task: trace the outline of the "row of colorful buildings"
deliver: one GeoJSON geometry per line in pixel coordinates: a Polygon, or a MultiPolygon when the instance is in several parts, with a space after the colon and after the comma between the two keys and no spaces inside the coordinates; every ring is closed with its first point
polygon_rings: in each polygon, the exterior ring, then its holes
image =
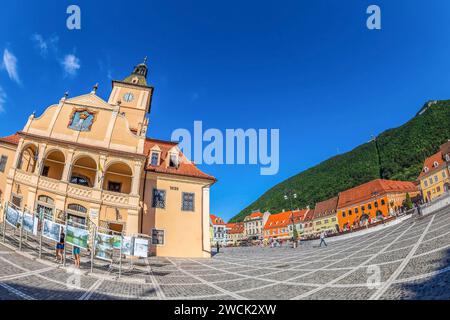
{"type": "Polygon", "coordinates": [[[291,239],[294,235],[294,228],[299,238],[306,238],[314,236],[324,231],[328,233],[335,233],[349,230],[382,220],[393,215],[404,208],[407,198],[421,200],[426,202],[434,200],[450,190],[449,184],[450,168],[450,141],[441,146],[438,152],[425,160],[422,170],[416,182],[399,181],[379,179],[368,182],[342,192],[337,196],[318,203],[312,208],[290,211],[285,211],[275,214],[254,212],[245,217],[244,221],[239,223],[226,223],[221,219],[211,215],[211,228],[214,232],[211,238],[213,244],[230,245],[235,245],[245,240],[264,240],[269,241],[274,239],[283,240],[291,239]]]}

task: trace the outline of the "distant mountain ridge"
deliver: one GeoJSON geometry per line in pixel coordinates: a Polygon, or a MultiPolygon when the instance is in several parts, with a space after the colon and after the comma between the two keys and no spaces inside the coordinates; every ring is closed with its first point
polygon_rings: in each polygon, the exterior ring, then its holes
{"type": "Polygon", "coordinates": [[[340,192],[377,178],[412,181],[416,180],[421,170],[424,159],[436,152],[441,144],[450,139],[450,100],[428,102],[419,111],[416,116],[402,126],[384,131],[371,141],[363,144],[346,153],[335,156],[288,179],[276,185],[267,191],[258,199],[235,216],[229,222],[242,222],[246,215],[255,210],[275,212],[279,212],[289,208],[283,196],[286,189],[292,189],[297,193],[297,197],[294,201],[294,207],[314,207],[317,202],[323,201],[335,196],[340,192]]]}

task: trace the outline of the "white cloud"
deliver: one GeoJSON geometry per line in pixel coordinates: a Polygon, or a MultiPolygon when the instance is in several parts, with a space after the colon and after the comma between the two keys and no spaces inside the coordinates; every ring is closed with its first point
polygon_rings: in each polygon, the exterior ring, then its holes
{"type": "Polygon", "coordinates": [[[11,80],[12,80],[20,84],[20,80],[17,69],[17,58],[7,49],[4,50],[3,58],[3,62],[2,67],[5,68],[11,80]]]}
{"type": "Polygon", "coordinates": [[[0,85],[0,113],[3,113],[5,111],[5,107],[4,107],[6,102],[6,98],[7,98],[6,94],[2,87],[0,85]]]}
{"type": "Polygon", "coordinates": [[[75,76],[80,68],[81,67],[79,58],[78,58],[73,54],[67,54],[61,62],[66,76],[75,76]]]}
{"type": "Polygon", "coordinates": [[[45,39],[42,35],[38,34],[33,34],[31,38],[31,40],[35,43],[35,47],[39,50],[41,56],[45,58],[48,54],[49,50],[51,50],[55,52],[57,51],[57,47],[56,45],[59,39],[57,36],[53,36],[47,39],[45,39]]]}

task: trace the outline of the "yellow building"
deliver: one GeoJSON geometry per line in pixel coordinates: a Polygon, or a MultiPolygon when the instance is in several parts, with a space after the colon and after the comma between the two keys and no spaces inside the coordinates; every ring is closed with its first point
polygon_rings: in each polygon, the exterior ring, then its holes
{"type": "Polygon", "coordinates": [[[338,196],[330,199],[317,203],[314,210],[313,223],[313,233],[318,234],[324,231],[327,232],[339,232],[339,226],[337,218],[337,214],[338,196]]]}
{"type": "Polygon", "coordinates": [[[450,180],[449,176],[450,154],[450,140],[448,142],[442,145],[439,151],[425,160],[422,170],[418,178],[424,201],[428,202],[440,196],[445,192],[449,190],[450,180]]]}
{"type": "Polygon", "coordinates": [[[161,256],[210,257],[209,224],[209,197],[210,187],[216,179],[202,172],[181,153],[176,143],[146,138],[153,88],[147,84],[147,66],[145,62],[135,67],[131,75],[121,81],[113,81],[108,102],[96,95],[96,86],[90,93],[71,98],[66,95],[56,103],[47,107],[40,116],[31,115],[22,130],[11,136],[0,139],[0,197],[2,204],[9,201],[23,210],[42,212],[48,217],[61,220],[67,219],[84,224],[89,220],[99,226],[122,232],[129,235],[144,234],[151,236],[151,253],[161,256]]]}

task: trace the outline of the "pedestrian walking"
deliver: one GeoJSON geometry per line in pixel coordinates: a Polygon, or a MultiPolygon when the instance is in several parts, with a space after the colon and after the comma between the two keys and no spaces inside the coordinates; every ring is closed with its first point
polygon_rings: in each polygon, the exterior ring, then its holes
{"type": "Polygon", "coordinates": [[[75,267],[78,268],[80,268],[80,248],[76,246],[74,246],[73,249],[73,254],[75,263],[75,267]]]}
{"type": "Polygon", "coordinates": [[[219,253],[220,247],[218,240],[216,243],[216,252],[219,253]]]}
{"type": "Polygon", "coordinates": [[[322,245],[322,243],[326,246],[327,246],[327,242],[326,244],[325,239],[326,235],[324,231],[322,231],[322,233],[320,235],[320,243],[319,247],[323,246],[322,245]]]}

